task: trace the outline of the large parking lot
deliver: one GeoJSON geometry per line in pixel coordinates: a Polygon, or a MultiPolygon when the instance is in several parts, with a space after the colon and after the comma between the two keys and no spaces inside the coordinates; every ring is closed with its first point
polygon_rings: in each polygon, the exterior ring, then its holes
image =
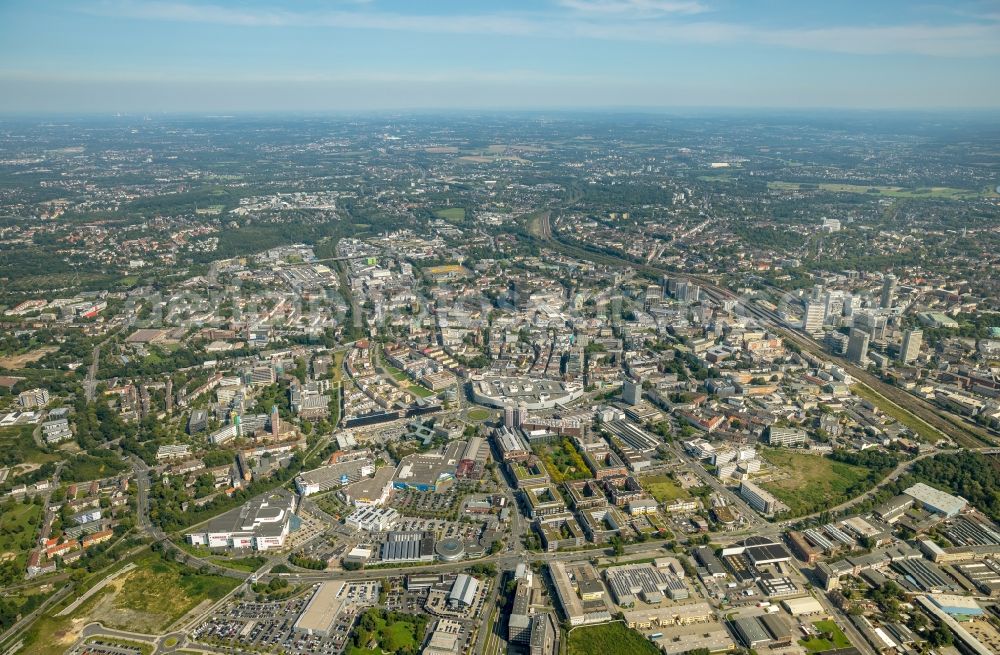
{"type": "Polygon", "coordinates": [[[294,630],[294,625],[312,596],[311,590],[305,591],[294,598],[286,601],[270,603],[235,601],[199,625],[192,636],[196,640],[204,643],[222,645],[235,648],[239,651],[260,650],[307,655],[336,655],[342,652],[347,642],[354,621],[360,611],[378,603],[379,587],[378,582],[357,582],[346,591],[348,601],[338,616],[328,636],[308,635],[294,630]]]}

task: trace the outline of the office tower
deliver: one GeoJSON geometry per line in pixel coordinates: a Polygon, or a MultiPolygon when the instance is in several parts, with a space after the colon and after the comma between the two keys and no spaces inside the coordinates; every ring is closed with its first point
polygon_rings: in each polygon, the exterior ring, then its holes
{"type": "Polygon", "coordinates": [[[900,351],[899,358],[902,364],[908,364],[914,361],[919,354],[922,342],[922,330],[918,329],[910,329],[905,331],[900,351]]]}
{"type": "Polygon", "coordinates": [[[515,426],[515,406],[513,402],[509,402],[504,404],[503,426],[513,429],[515,426]]]}
{"type": "Polygon", "coordinates": [[[809,334],[813,334],[821,332],[825,316],[825,308],[823,302],[814,301],[810,301],[806,303],[803,319],[803,330],[809,334]]]}
{"type": "Polygon", "coordinates": [[[504,426],[510,429],[517,429],[522,427],[528,418],[528,410],[526,404],[522,403],[517,403],[509,402],[504,405],[504,426]]]}
{"type": "Polygon", "coordinates": [[[689,283],[686,281],[677,281],[675,285],[675,296],[678,301],[682,302],[686,302],[688,298],[688,291],[689,283]]]}
{"type": "Polygon", "coordinates": [[[847,350],[849,340],[848,336],[838,331],[831,331],[826,336],[826,342],[830,349],[834,354],[841,355],[845,354],[847,350]]]}
{"type": "Polygon", "coordinates": [[[273,404],[270,417],[270,423],[271,433],[272,437],[277,437],[280,432],[280,418],[278,409],[276,405],[273,404]]]}
{"type": "Polygon", "coordinates": [[[867,357],[867,353],[869,341],[869,336],[867,332],[859,329],[852,329],[849,338],[847,353],[847,358],[856,364],[863,365],[867,357]]]}
{"type": "Polygon", "coordinates": [[[822,299],[824,310],[824,321],[828,320],[834,313],[834,296],[832,292],[827,291],[823,294],[822,299]]]}
{"type": "Polygon", "coordinates": [[[513,416],[514,427],[521,428],[527,422],[529,417],[527,404],[522,402],[516,405],[513,416]]]}
{"type": "Polygon", "coordinates": [[[897,279],[895,275],[891,274],[886,274],[883,278],[883,283],[881,297],[880,308],[885,309],[891,309],[895,295],[897,279]]]}
{"type": "Polygon", "coordinates": [[[629,378],[624,381],[622,394],[624,402],[634,406],[638,404],[641,401],[642,387],[641,381],[639,381],[629,378]]]}

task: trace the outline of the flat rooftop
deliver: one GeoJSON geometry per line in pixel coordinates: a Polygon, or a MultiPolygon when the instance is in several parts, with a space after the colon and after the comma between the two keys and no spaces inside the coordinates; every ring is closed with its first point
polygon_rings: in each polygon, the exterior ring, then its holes
{"type": "Polygon", "coordinates": [[[345,585],[343,581],[329,581],[321,584],[294,624],[295,628],[302,631],[319,632],[326,632],[333,623],[343,604],[343,598],[341,594],[345,585]]]}

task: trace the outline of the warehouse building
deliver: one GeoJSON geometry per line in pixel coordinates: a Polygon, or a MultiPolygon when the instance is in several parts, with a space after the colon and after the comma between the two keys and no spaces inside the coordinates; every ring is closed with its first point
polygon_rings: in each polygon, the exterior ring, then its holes
{"type": "Polygon", "coordinates": [[[432,533],[417,531],[410,531],[406,532],[392,532],[388,534],[386,542],[382,544],[380,554],[382,562],[432,562],[434,558],[434,538],[432,533]]]}
{"type": "Polygon", "coordinates": [[[331,636],[334,624],[344,602],[344,592],[345,583],[341,581],[331,581],[320,584],[307,604],[297,619],[293,627],[296,632],[323,637],[331,636]]]}
{"type": "Polygon", "coordinates": [[[733,633],[744,646],[751,649],[756,649],[771,642],[772,638],[758,617],[741,617],[729,621],[729,625],[733,633]]]}
{"type": "Polygon", "coordinates": [[[935,620],[948,628],[961,643],[963,651],[977,655],[996,655],[990,649],[969,632],[955,619],[939,607],[927,596],[917,596],[916,599],[919,603],[935,620]]]}
{"type": "Polygon", "coordinates": [[[923,483],[917,483],[905,490],[904,494],[913,498],[923,506],[926,510],[949,517],[955,517],[965,508],[966,500],[941,491],[923,483]]]}
{"type": "Polygon", "coordinates": [[[634,564],[611,567],[605,570],[605,578],[617,604],[623,606],[630,606],[635,604],[637,598],[649,604],[659,604],[666,595],[675,600],[688,599],[689,591],[680,579],[668,572],[657,569],[649,564],[634,564]]]}

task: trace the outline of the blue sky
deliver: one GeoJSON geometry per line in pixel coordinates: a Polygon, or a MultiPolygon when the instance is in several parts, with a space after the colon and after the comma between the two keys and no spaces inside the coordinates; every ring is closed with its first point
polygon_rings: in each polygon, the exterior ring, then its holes
{"type": "Polygon", "coordinates": [[[0,111],[21,112],[361,110],[423,108],[644,108],[695,107],[1000,108],[1000,0],[549,0],[494,2],[483,0],[281,0],[235,2],[227,0],[0,0],[0,111]]]}

